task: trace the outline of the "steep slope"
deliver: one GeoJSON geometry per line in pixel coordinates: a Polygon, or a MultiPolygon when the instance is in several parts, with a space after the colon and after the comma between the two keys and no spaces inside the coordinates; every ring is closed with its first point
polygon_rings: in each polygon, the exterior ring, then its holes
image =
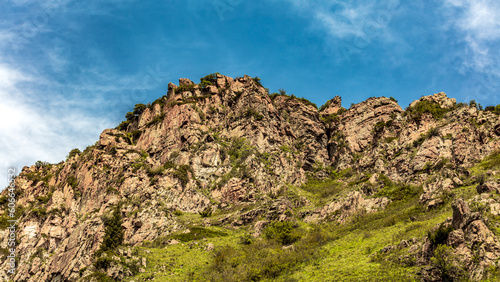
{"type": "MultiPolygon", "coordinates": [[[[347,109],[341,108],[341,97],[335,97],[319,110],[307,100],[283,94],[269,94],[256,78],[246,76],[234,79],[217,73],[203,77],[198,85],[187,79],[179,79],[179,86],[170,83],[167,95],[147,105],[138,105],[117,128],[104,130],[98,142],[82,152],[73,150],[66,161],[58,164],[39,163],[25,168],[15,180],[18,227],[18,241],[16,245],[17,271],[10,279],[17,281],[76,281],[80,279],[103,280],[105,275],[119,279],[147,272],[150,267],[142,248],[153,242],[166,246],[182,234],[205,234],[203,238],[217,237],[228,230],[243,228],[259,239],[277,222],[296,222],[313,226],[331,222],[349,224],[350,220],[366,214],[382,214],[382,210],[408,203],[418,207],[414,213],[448,209],[453,191],[467,186],[473,165],[499,150],[500,120],[496,109],[481,110],[475,105],[458,104],[441,92],[413,102],[405,112],[392,98],[371,98],[347,109]],[[123,232],[118,232],[112,226],[122,226],[123,232]]],[[[7,256],[8,230],[0,229],[2,256],[7,256]]],[[[429,265],[435,248],[429,248],[420,265],[429,265]]],[[[7,226],[8,212],[1,210],[2,226],[7,226]]],[[[4,190],[0,203],[7,204],[7,190],[4,190]]],[[[490,261],[480,265],[483,270],[492,265],[490,261]]],[[[0,277],[7,279],[9,274],[2,269],[0,277]]],[[[423,277],[435,277],[430,269],[423,277]]],[[[480,269],[472,262],[470,269],[480,269]]]]}

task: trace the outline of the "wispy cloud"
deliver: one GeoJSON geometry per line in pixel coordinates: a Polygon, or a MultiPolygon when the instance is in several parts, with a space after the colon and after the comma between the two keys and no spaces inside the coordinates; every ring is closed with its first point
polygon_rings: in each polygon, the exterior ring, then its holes
{"type": "Polygon", "coordinates": [[[500,2],[491,0],[444,0],[445,8],[452,9],[448,19],[452,27],[457,29],[462,35],[462,39],[467,45],[467,50],[463,50],[464,63],[469,67],[477,71],[486,72],[500,76],[500,69],[497,68],[499,62],[498,51],[498,46],[494,43],[498,43],[500,39],[500,2]]]}
{"type": "Polygon", "coordinates": [[[398,1],[382,1],[374,0],[364,1],[352,0],[346,1],[332,0],[326,1],[316,0],[312,1],[298,0],[284,0],[293,6],[298,14],[311,19],[311,29],[318,31],[325,34],[325,42],[335,47],[335,54],[343,59],[349,60],[352,54],[362,54],[363,50],[377,41],[404,46],[405,44],[402,39],[398,37],[392,29],[390,25],[394,17],[401,13],[401,7],[398,1]]]}
{"type": "Polygon", "coordinates": [[[120,109],[128,109],[134,104],[147,99],[147,91],[155,88],[165,79],[162,66],[153,65],[129,74],[120,74],[99,50],[86,49],[89,59],[96,63],[80,66],[81,62],[72,52],[65,39],[55,32],[54,25],[62,18],[68,17],[75,13],[93,14],[109,12],[116,5],[120,7],[133,0],[115,1],[100,10],[96,4],[84,6],[67,0],[53,0],[44,2],[24,0],[16,0],[15,5],[26,8],[27,12],[18,19],[8,18],[0,19],[0,116],[0,172],[0,190],[7,186],[7,168],[13,166],[20,168],[26,165],[31,165],[38,160],[56,162],[62,161],[71,149],[77,147],[82,149],[98,140],[99,135],[103,129],[116,126],[121,114],[120,109]]]}
{"type": "MultiPolygon", "coordinates": [[[[20,168],[25,165],[33,164],[37,160],[43,160],[53,162],[58,162],[63,159],[69,150],[74,147],[82,148],[95,142],[101,130],[112,125],[109,119],[95,116],[90,116],[77,106],[68,111],[63,107],[54,106],[58,103],[57,96],[40,105],[32,94],[34,90],[26,85],[37,85],[36,78],[29,74],[25,74],[3,63],[0,67],[0,96],[2,100],[0,107],[0,118],[3,122],[0,125],[1,134],[0,139],[0,170],[5,173],[8,167],[14,166],[20,168]]],[[[4,188],[7,184],[6,179],[2,179],[0,183],[4,188]]]]}

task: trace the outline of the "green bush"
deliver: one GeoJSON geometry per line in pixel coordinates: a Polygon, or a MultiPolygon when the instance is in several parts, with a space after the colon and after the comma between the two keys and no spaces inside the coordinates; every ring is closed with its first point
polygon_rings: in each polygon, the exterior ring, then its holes
{"type": "Polygon", "coordinates": [[[316,104],[312,102],[305,98],[301,97],[297,97],[293,94],[289,97],[292,99],[296,99],[303,103],[304,104],[312,106],[316,109],[318,108],[316,104]]]}
{"type": "Polygon", "coordinates": [[[105,233],[104,240],[101,246],[100,250],[105,252],[114,250],[123,243],[124,237],[124,233],[122,225],[123,224],[121,212],[121,206],[119,205],[114,208],[112,215],[108,218],[104,217],[103,220],[105,228],[105,233]]]}
{"type": "Polygon", "coordinates": [[[322,111],[326,109],[331,103],[335,98],[333,98],[329,100],[319,108],[319,111],[322,111]]]}
{"type": "Polygon", "coordinates": [[[264,234],[267,239],[275,239],[283,245],[289,245],[295,242],[301,238],[301,234],[296,230],[296,226],[291,222],[287,221],[282,222],[274,221],[268,225],[265,229],[264,234]]]}
{"type": "Polygon", "coordinates": [[[387,197],[395,201],[407,200],[413,198],[417,196],[422,192],[421,187],[417,186],[410,185],[402,183],[395,183],[386,176],[382,174],[379,174],[379,178],[384,182],[384,187],[375,194],[376,197],[387,197]]]}
{"type": "Polygon", "coordinates": [[[384,128],[385,126],[386,128],[386,123],[384,121],[380,121],[376,123],[374,127],[374,131],[377,132],[379,132],[383,130],[384,128]]]}
{"type": "Polygon", "coordinates": [[[247,245],[249,245],[253,243],[254,242],[254,238],[249,234],[247,233],[243,235],[240,238],[240,244],[247,245]]]}
{"type": "Polygon", "coordinates": [[[200,216],[203,218],[210,217],[212,214],[212,210],[208,208],[204,210],[199,212],[200,216]]]}
{"type": "Polygon", "coordinates": [[[85,279],[89,279],[91,280],[86,280],[84,281],[89,281],[106,282],[112,282],[117,281],[109,277],[105,274],[101,272],[94,272],[93,274],[85,278],[85,279]]]}
{"type": "Polygon", "coordinates": [[[79,155],[81,155],[82,152],[77,148],[73,149],[69,152],[69,153],[66,159],[67,159],[67,160],[72,158],[78,154],[79,155]]]}
{"type": "Polygon", "coordinates": [[[429,231],[427,236],[433,245],[436,246],[444,244],[448,238],[450,231],[451,233],[454,229],[452,225],[446,227],[443,222],[434,232],[429,231]]]}
{"type": "Polygon", "coordinates": [[[194,172],[190,165],[180,165],[177,169],[177,170],[172,173],[181,181],[181,184],[184,188],[189,182],[189,172],[194,178],[194,172]]]}
{"type": "Polygon", "coordinates": [[[100,257],[94,262],[94,266],[98,269],[102,269],[106,270],[113,264],[114,260],[106,256],[104,257],[100,257]]]}
{"type": "Polygon", "coordinates": [[[413,142],[413,146],[416,148],[422,145],[426,139],[433,137],[440,136],[440,132],[439,129],[435,128],[431,128],[426,134],[421,134],[419,138],[413,142]]]}
{"type": "Polygon", "coordinates": [[[189,92],[193,91],[195,87],[195,84],[189,84],[187,85],[181,85],[179,86],[175,89],[175,93],[180,93],[188,91],[189,92]]]}
{"type": "Polygon", "coordinates": [[[68,185],[69,185],[74,189],[78,186],[78,182],[75,176],[73,175],[69,175],[71,176],[68,176],[66,181],[68,185]]]}
{"type": "Polygon", "coordinates": [[[133,112],[128,112],[125,116],[125,117],[127,120],[128,121],[133,121],[133,120],[135,116],[133,112]]]}
{"type": "Polygon", "coordinates": [[[418,121],[420,121],[423,114],[427,113],[431,114],[434,119],[438,119],[438,120],[443,118],[445,113],[449,112],[452,109],[446,109],[442,108],[439,104],[431,101],[423,100],[424,101],[419,101],[415,106],[407,108],[407,109],[404,114],[408,116],[413,120],[418,121]]]}
{"type": "Polygon", "coordinates": [[[209,85],[212,85],[212,82],[205,80],[204,80],[198,85],[202,88],[200,89],[207,89],[205,88],[209,85]]]}
{"type": "Polygon", "coordinates": [[[148,167],[146,170],[147,175],[151,178],[152,177],[154,177],[158,175],[162,175],[165,169],[164,165],[159,167],[155,169],[153,169],[148,167]]]}
{"type": "Polygon", "coordinates": [[[263,119],[264,116],[259,113],[253,109],[251,108],[247,108],[245,115],[247,117],[254,117],[254,119],[259,121],[263,119]]]}
{"type": "Polygon", "coordinates": [[[142,114],[147,107],[146,105],[142,104],[136,104],[134,108],[133,114],[135,115],[139,115],[142,114]]]}
{"type": "MultiPolygon", "coordinates": [[[[53,166],[51,164],[45,161],[41,161],[39,160],[35,162],[35,166],[38,168],[42,168],[46,169],[45,168],[49,169],[53,166]]],[[[76,149],[77,150],[79,151],[80,150],[76,149]]],[[[78,152],[80,153],[82,152],[78,152]]]]}
{"type": "Polygon", "coordinates": [[[165,114],[161,113],[163,114],[161,114],[157,116],[155,116],[155,118],[146,124],[146,127],[148,127],[156,124],[162,122],[165,117],[165,114]]]}
{"type": "Polygon", "coordinates": [[[39,219],[43,219],[46,218],[47,214],[47,212],[46,208],[33,208],[29,214],[39,219]]]}
{"type": "Polygon", "coordinates": [[[253,78],[254,81],[257,85],[262,87],[261,80],[260,78],[256,76],[256,77],[253,78]]]}
{"type": "Polygon", "coordinates": [[[206,76],[202,78],[200,78],[200,82],[206,81],[212,83],[216,83],[217,81],[217,75],[220,75],[220,73],[216,72],[217,73],[213,73],[206,76]]]}
{"type": "Polygon", "coordinates": [[[164,96],[163,96],[156,100],[152,102],[150,106],[148,107],[153,108],[154,104],[159,104],[162,109],[164,107],[166,103],[167,97],[165,94],[164,96]]]}
{"type": "Polygon", "coordinates": [[[130,123],[131,125],[131,121],[130,121],[126,120],[128,121],[123,121],[120,123],[121,124],[117,126],[116,129],[122,131],[126,131],[128,126],[129,126],[130,123]]]}
{"type": "Polygon", "coordinates": [[[453,249],[445,245],[440,245],[434,250],[434,255],[431,259],[431,264],[438,269],[440,276],[441,281],[469,281],[466,279],[466,274],[462,269],[457,266],[457,259],[453,253],[453,249]]]}

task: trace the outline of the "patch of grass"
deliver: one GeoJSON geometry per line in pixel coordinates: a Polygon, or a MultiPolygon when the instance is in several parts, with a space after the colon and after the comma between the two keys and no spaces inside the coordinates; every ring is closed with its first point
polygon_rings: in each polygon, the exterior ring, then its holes
{"type": "Polygon", "coordinates": [[[415,197],[419,195],[423,192],[422,187],[418,186],[414,186],[406,184],[400,183],[395,183],[391,181],[388,177],[382,174],[379,174],[379,178],[383,180],[384,184],[384,187],[376,193],[375,197],[386,197],[392,200],[399,201],[404,200],[415,197]]]}
{"type": "Polygon", "coordinates": [[[337,194],[344,190],[342,182],[334,179],[330,179],[323,181],[317,180],[310,177],[308,182],[300,187],[300,189],[304,190],[313,194],[322,202],[326,201],[328,199],[332,196],[337,194]]]}
{"type": "Polygon", "coordinates": [[[300,232],[296,230],[298,226],[293,223],[288,221],[280,222],[274,221],[267,226],[264,232],[266,239],[274,239],[283,245],[289,245],[299,240],[301,236],[300,232]]]}
{"type": "Polygon", "coordinates": [[[227,236],[227,233],[221,231],[208,229],[209,228],[199,227],[191,227],[189,232],[174,235],[170,238],[178,240],[182,242],[188,242],[196,240],[200,240],[206,238],[211,238],[216,237],[227,236]]]}
{"type": "Polygon", "coordinates": [[[500,151],[495,151],[488,156],[489,157],[484,158],[482,162],[480,162],[479,167],[485,170],[487,170],[492,169],[500,167],[500,151]]]}

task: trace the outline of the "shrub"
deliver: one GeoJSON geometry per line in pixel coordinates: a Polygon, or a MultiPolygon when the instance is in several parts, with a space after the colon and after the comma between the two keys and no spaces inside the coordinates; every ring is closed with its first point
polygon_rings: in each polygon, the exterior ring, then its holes
{"type": "Polygon", "coordinates": [[[457,266],[456,258],[453,253],[453,249],[445,245],[439,245],[434,252],[434,255],[431,259],[431,264],[439,270],[441,281],[463,281],[462,279],[466,276],[463,270],[458,267],[457,266]]]}
{"type": "Polygon", "coordinates": [[[477,104],[475,100],[471,100],[469,103],[469,106],[472,107],[477,108],[477,104]]]}
{"type": "Polygon", "coordinates": [[[131,125],[131,121],[126,120],[128,121],[123,121],[120,123],[121,124],[117,126],[116,129],[122,131],[126,131],[129,125],[130,123],[131,125]]]}
{"type": "Polygon", "coordinates": [[[254,239],[250,234],[247,233],[245,234],[244,235],[240,237],[240,244],[247,245],[249,245],[253,243],[254,239]]]}
{"type": "MultiPolygon", "coordinates": [[[[49,163],[45,161],[40,161],[40,160],[35,162],[35,166],[38,168],[48,168],[50,169],[52,165],[49,163]]],[[[77,149],[76,149],[76,150],[80,151],[77,149]]],[[[75,150],[74,148],[73,150],[75,150]]]]}
{"type": "Polygon", "coordinates": [[[47,216],[47,212],[46,208],[34,208],[33,210],[32,208],[30,215],[34,216],[39,219],[43,219],[47,216]]]}
{"type": "Polygon", "coordinates": [[[381,190],[376,193],[376,197],[387,197],[395,201],[404,200],[412,198],[419,195],[422,189],[418,186],[414,186],[402,183],[395,183],[389,179],[386,175],[379,174],[379,178],[384,182],[384,186],[381,190]]]}
{"type": "Polygon", "coordinates": [[[204,210],[199,212],[200,216],[203,218],[210,217],[212,214],[212,210],[208,208],[204,210]]]}
{"type": "Polygon", "coordinates": [[[319,108],[319,111],[322,111],[326,109],[331,103],[335,98],[333,98],[329,100],[319,108]]]}
{"type": "Polygon", "coordinates": [[[452,109],[446,109],[442,108],[439,104],[431,101],[423,100],[418,102],[417,102],[416,106],[410,107],[405,111],[405,115],[407,115],[411,118],[416,121],[420,121],[423,114],[428,113],[432,115],[434,119],[439,119],[443,118],[445,113],[449,112],[452,109]]]}
{"type": "Polygon", "coordinates": [[[112,215],[108,218],[103,219],[105,227],[105,237],[100,249],[104,251],[114,250],[123,243],[124,235],[122,224],[121,206],[119,205],[114,208],[112,215]]]}
{"type": "Polygon", "coordinates": [[[162,175],[165,169],[164,166],[161,166],[155,169],[149,168],[146,169],[147,176],[148,175],[150,177],[154,177],[158,175],[162,175]]]}
{"type": "Polygon", "coordinates": [[[78,186],[78,182],[75,176],[73,175],[71,175],[67,177],[67,181],[66,179],[68,185],[69,185],[74,189],[78,186]]]}
{"type": "Polygon", "coordinates": [[[78,154],[79,155],[81,155],[82,152],[77,148],[73,149],[69,152],[69,153],[67,157],[67,160],[72,158],[78,154]]]}
{"type": "Polygon", "coordinates": [[[318,108],[316,104],[314,103],[313,103],[307,99],[302,97],[297,97],[293,94],[289,97],[292,99],[296,99],[303,103],[307,105],[313,106],[316,110],[318,108]]]}
{"type": "Polygon", "coordinates": [[[431,128],[427,133],[427,135],[426,133],[427,138],[438,136],[440,136],[440,133],[438,129],[436,128],[431,128]]]}
{"type": "Polygon", "coordinates": [[[94,262],[94,266],[98,269],[102,269],[106,270],[107,269],[111,266],[114,261],[114,260],[106,256],[107,257],[100,257],[94,262]]]}
{"type": "Polygon", "coordinates": [[[380,121],[376,123],[374,127],[374,131],[377,132],[379,132],[383,130],[383,129],[386,125],[387,124],[383,121],[380,121]]]}
{"type": "Polygon", "coordinates": [[[152,102],[153,103],[149,106],[152,108],[155,104],[159,104],[162,108],[164,107],[166,103],[167,97],[165,94],[164,96],[163,96],[156,100],[152,102]]]}
{"type": "Polygon", "coordinates": [[[178,86],[175,90],[175,93],[180,93],[188,91],[189,92],[194,90],[195,86],[195,84],[189,84],[187,85],[182,85],[178,86]]]}
{"type": "Polygon", "coordinates": [[[194,172],[192,168],[188,165],[182,165],[178,167],[176,171],[173,172],[174,175],[181,181],[181,185],[184,187],[188,184],[189,180],[189,172],[191,172],[191,175],[194,176],[194,172]]]}
{"type": "Polygon", "coordinates": [[[264,116],[262,115],[258,112],[251,108],[247,108],[245,115],[247,117],[254,117],[254,119],[260,121],[258,120],[262,120],[264,116]]]}
{"type": "Polygon", "coordinates": [[[434,232],[428,232],[427,236],[433,245],[436,246],[440,245],[445,244],[446,240],[448,239],[449,233],[453,231],[453,226],[445,226],[443,222],[434,232]]]}
{"type": "Polygon", "coordinates": [[[134,108],[133,114],[135,115],[139,115],[142,114],[147,107],[146,105],[142,104],[136,104],[134,108]]]}
{"type": "Polygon", "coordinates": [[[262,87],[261,80],[260,78],[256,76],[256,77],[253,78],[254,81],[257,85],[262,87]]]}
{"type": "Polygon", "coordinates": [[[421,135],[418,139],[413,142],[413,146],[416,148],[423,144],[423,142],[427,139],[431,137],[440,136],[440,132],[439,129],[435,128],[431,128],[426,134],[421,134],[421,135]]]}
{"type": "Polygon", "coordinates": [[[202,88],[200,89],[207,89],[205,88],[209,85],[213,85],[212,84],[210,81],[204,80],[198,85],[202,88]]]}
{"type": "Polygon", "coordinates": [[[155,118],[146,124],[146,127],[148,127],[156,124],[161,122],[165,118],[165,114],[163,113],[157,116],[155,116],[155,118]]]}
{"type": "Polygon", "coordinates": [[[300,239],[301,237],[300,233],[295,229],[295,225],[291,222],[287,221],[283,222],[274,221],[267,226],[264,232],[266,239],[275,239],[283,245],[288,245],[293,243],[300,239]]]}
{"type": "Polygon", "coordinates": [[[206,81],[212,83],[216,83],[217,81],[217,75],[221,74],[217,72],[215,73],[213,73],[206,76],[202,78],[200,78],[200,82],[206,81]]]}

